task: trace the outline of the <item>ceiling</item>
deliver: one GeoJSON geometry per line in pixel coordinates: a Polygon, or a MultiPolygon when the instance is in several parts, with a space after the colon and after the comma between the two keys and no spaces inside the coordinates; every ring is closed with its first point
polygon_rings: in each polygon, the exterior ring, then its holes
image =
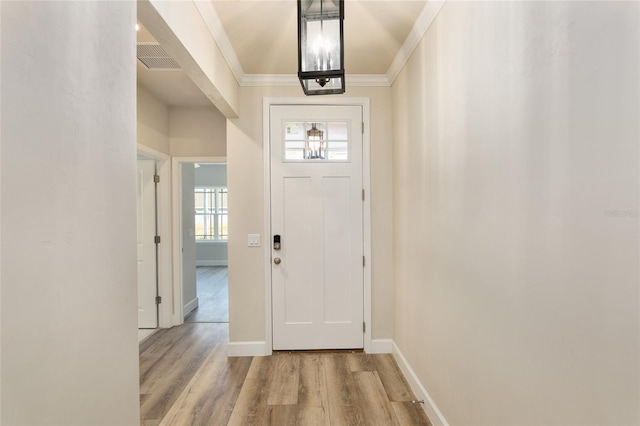
{"type": "MultiPolygon", "coordinates": [[[[297,9],[295,0],[211,0],[212,4],[241,67],[246,75],[297,75],[297,9]]],[[[345,68],[347,76],[352,75],[382,75],[386,74],[415,24],[427,1],[422,0],[346,0],[344,28],[345,48],[345,68]]],[[[138,60],[138,80],[140,84],[168,105],[184,106],[212,105],[209,101],[183,71],[150,71],[138,60]]],[[[156,41],[142,26],[137,36],[139,42],[156,41]]]]}

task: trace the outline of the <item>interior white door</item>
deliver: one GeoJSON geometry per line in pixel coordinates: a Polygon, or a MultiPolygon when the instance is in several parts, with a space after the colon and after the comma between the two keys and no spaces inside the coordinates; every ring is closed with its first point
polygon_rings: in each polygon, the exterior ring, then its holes
{"type": "Polygon", "coordinates": [[[363,324],[363,224],[362,177],[363,171],[362,108],[358,106],[296,106],[270,106],[271,186],[271,218],[272,284],[273,348],[277,350],[334,349],[362,348],[364,343],[363,324]],[[276,249],[273,242],[277,235],[280,239],[280,248],[276,249]]]}
{"type": "Polygon", "coordinates": [[[156,199],[154,178],[156,165],[154,160],[144,159],[138,159],[137,166],[137,247],[138,269],[138,316],[139,328],[157,328],[157,306],[155,301],[157,294],[157,288],[156,247],[154,239],[156,234],[156,199]]]}

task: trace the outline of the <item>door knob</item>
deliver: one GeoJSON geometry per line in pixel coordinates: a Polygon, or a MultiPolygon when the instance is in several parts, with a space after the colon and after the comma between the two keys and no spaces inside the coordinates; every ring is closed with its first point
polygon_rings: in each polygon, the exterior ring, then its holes
{"type": "Polygon", "coordinates": [[[281,263],[281,259],[279,257],[275,257],[277,258],[274,258],[274,262],[277,266],[278,265],[281,263]]]}

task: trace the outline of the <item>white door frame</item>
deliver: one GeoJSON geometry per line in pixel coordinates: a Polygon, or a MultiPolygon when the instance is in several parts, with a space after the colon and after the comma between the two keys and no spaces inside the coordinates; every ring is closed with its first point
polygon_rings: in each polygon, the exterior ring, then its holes
{"type": "Polygon", "coordinates": [[[172,157],[172,173],[173,217],[172,237],[173,245],[173,280],[174,284],[173,289],[173,325],[179,325],[184,322],[183,301],[183,263],[181,247],[182,243],[182,175],[181,169],[183,163],[227,163],[227,157],[199,156],[197,157],[172,157]]]}
{"type": "Polygon", "coordinates": [[[371,300],[371,227],[370,180],[370,99],[363,97],[337,97],[330,99],[323,97],[314,98],[288,97],[264,97],[263,102],[263,145],[264,179],[264,231],[265,296],[265,355],[271,355],[273,350],[271,255],[271,182],[270,105],[297,105],[362,106],[364,127],[363,132],[363,185],[365,192],[365,198],[363,208],[363,243],[364,255],[366,260],[364,268],[364,296],[363,305],[364,321],[366,325],[364,336],[364,351],[370,354],[372,341],[371,300]]]}
{"type": "Polygon", "coordinates": [[[158,294],[165,302],[160,304],[158,310],[159,315],[158,328],[167,328],[174,325],[172,318],[173,312],[171,303],[169,303],[172,298],[172,264],[171,241],[171,186],[169,183],[171,179],[171,164],[169,155],[163,153],[147,146],[139,144],[137,146],[137,154],[155,160],[156,164],[157,173],[160,178],[160,182],[158,186],[156,206],[157,211],[158,231],[161,238],[161,242],[158,246],[158,294]]]}

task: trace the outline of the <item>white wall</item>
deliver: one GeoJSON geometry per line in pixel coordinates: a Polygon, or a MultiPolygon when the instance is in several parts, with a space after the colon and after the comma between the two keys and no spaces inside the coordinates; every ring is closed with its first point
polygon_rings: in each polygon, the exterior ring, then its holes
{"type": "Polygon", "coordinates": [[[127,425],[139,423],[136,263],[135,176],[136,162],[135,2],[1,2],[2,66],[1,180],[2,184],[1,241],[2,345],[1,384],[2,424],[127,425]]]}
{"type": "MultiPolygon", "coordinates": [[[[259,248],[247,248],[247,234],[252,233],[262,234],[264,227],[263,122],[263,97],[300,97],[301,102],[306,101],[299,87],[242,87],[240,91],[240,118],[227,120],[227,147],[229,202],[230,217],[229,262],[230,342],[265,341],[264,258],[265,243],[271,237],[262,235],[263,246],[259,248]]],[[[372,333],[374,339],[391,339],[393,331],[393,301],[391,233],[392,220],[391,209],[391,149],[391,89],[387,87],[350,87],[345,95],[349,97],[371,97],[371,162],[372,244],[372,333]]]]}
{"type": "MultiPolygon", "coordinates": [[[[228,259],[227,242],[216,242],[196,240],[196,266],[224,266],[228,264],[228,259]]],[[[200,164],[195,170],[195,186],[212,187],[210,186],[225,187],[227,184],[227,165],[223,163],[221,164],[200,164]]]]}
{"type": "Polygon", "coordinates": [[[169,123],[169,107],[150,93],[143,87],[138,84],[137,89],[137,142],[141,144],[152,148],[165,154],[170,154],[169,123]]]}
{"type": "Polygon", "coordinates": [[[170,145],[170,152],[172,156],[226,156],[226,118],[214,107],[171,107],[169,115],[170,145]]]}
{"type": "Polygon", "coordinates": [[[395,341],[450,424],[538,425],[639,424],[640,343],[639,292],[639,193],[640,5],[636,2],[450,2],[446,4],[393,86],[394,152],[394,251],[396,294],[395,341]]]}
{"type": "Polygon", "coordinates": [[[190,163],[181,164],[182,181],[182,268],[184,316],[197,307],[196,268],[195,220],[194,179],[194,165],[190,163]]]}

